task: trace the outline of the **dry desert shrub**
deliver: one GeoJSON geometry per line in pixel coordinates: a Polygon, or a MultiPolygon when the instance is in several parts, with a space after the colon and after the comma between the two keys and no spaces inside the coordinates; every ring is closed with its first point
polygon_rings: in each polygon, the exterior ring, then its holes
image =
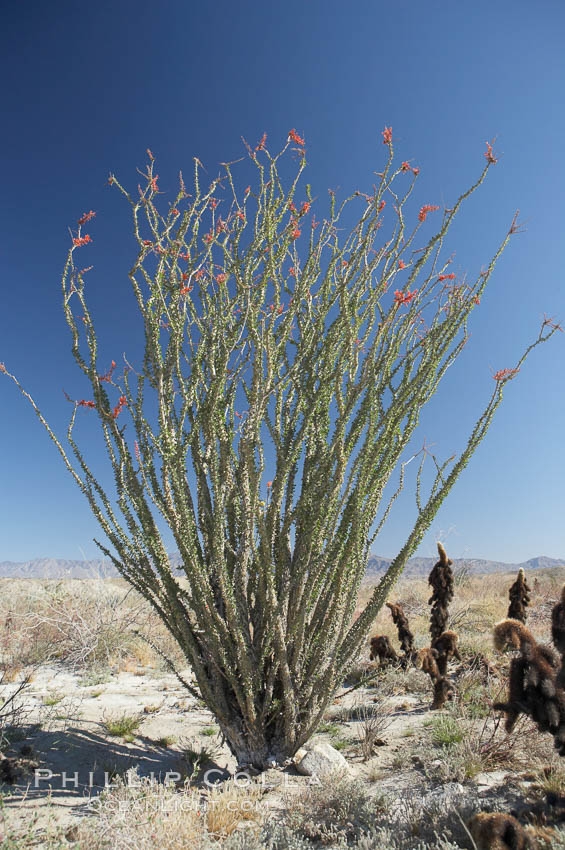
{"type": "Polygon", "coordinates": [[[265,809],[262,800],[264,792],[260,785],[249,784],[244,787],[239,787],[235,782],[230,780],[218,787],[210,789],[205,792],[205,821],[208,832],[213,838],[222,839],[232,834],[244,824],[255,824],[261,821],[265,813],[265,809]]]}
{"type": "Polygon", "coordinates": [[[215,843],[231,835],[243,826],[257,824],[265,814],[261,804],[263,790],[257,785],[240,788],[230,781],[217,788],[201,791],[186,787],[179,790],[172,783],[162,784],[151,778],[138,776],[135,770],[129,770],[124,777],[120,777],[91,804],[95,817],[80,820],[76,836],[79,846],[95,850],[156,850],[195,850],[222,845],[215,843]]]}
{"type": "Polygon", "coordinates": [[[387,801],[382,797],[372,797],[362,781],[343,777],[334,779],[327,779],[320,785],[313,785],[296,792],[286,794],[285,801],[287,808],[286,823],[300,836],[323,845],[331,845],[337,842],[352,842],[357,840],[373,828],[377,814],[387,808],[387,801]]]}
{"type": "Polygon", "coordinates": [[[138,666],[162,666],[162,659],[141,636],[148,634],[165,655],[182,665],[182,658],[177,646],[156,614],[142,597],[120,580],[80,580],[43,581],[35,580],[8,580],[2,584],[4,592],[0,606],[0,644],[2,653],[21,663],[57,661],[74,668],[110,666],[117,671],[124,670],[137,673],[138,666]]]}

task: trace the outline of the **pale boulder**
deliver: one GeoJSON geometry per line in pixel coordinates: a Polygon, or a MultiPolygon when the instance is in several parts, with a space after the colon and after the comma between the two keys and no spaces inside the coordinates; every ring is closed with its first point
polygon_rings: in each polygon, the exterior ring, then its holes
{"type": "Polygon", "coordinates": [[[310,744],[307,744],[296,753],[294,760],[298,772],[304,775],[313,776],[320,778],[336,772],[345,773],[349,771],[348,763],[342,754],[328,743],[324,741],[317,741],[310,744]]]}

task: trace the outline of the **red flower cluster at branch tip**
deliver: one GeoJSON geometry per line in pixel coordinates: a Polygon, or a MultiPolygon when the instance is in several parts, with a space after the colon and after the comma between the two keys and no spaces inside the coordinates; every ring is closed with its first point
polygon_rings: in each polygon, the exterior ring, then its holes
{"type": "Polygon", "coordinates": [[[95,408],[95,402],[93,401],[81,400],[77,402],[77,406],[83,406],[91,408],[95,408]]]}
{"type": "Polygon", "coordinates": [[[196,279],[200,279],[205,273],[203,269],[200,269],[196,271],[195,276],[196,279]]]}
{"type": "Polygon", "coordinates": [[[150,240],[143,240],[143,245],[147,247],[151,246],[152,244],[150,240]]]}
{"type": "Polygon", "coordinates": [[[399,259],[398,262],[398,266],[400,269],[404,269],[406,267],[406,263],[401,259],[399,259]]]}
{"type": "Polygon", "coordinates": [[[290,267],[289,272],[289,276],[296,278],[296,274],[295,269],[294,267],[290,267]]]}
{"type": "Polygon", "coordinates": [[[288,206],[289,211],[295,213],[296,211],[296,207],[294,203],[292,202],[290,202],[288,206]]]}
{"type": "Polygon", "coordinates": [[[136,439],[134,442],[135,454],[138,461],[139,462],[141,462],[139,447],[136,439]]]}
{"type": "Polygon", "coordinates": [[[381,211],[383,210],[386,204],[386,202],[385,200],[381,200],[379,204],[378,210],[381,211]]]}
{"type": "Polygon", "coordinates": [[[499,382],[503,381],[510,380],[520,371],[517,367],[513,369],[502,369],[498,371],[493,375],[493,379],[499,382]]]}
{"type": "Polygon", "coordinates": [[[300,215],[303,215],[308,213],[310,209],[310,202],[306,201],[304,203],[303,201],[300,211],[300,215]]]}
{"type": "Polygon", "coordinates": [[[455,279],[456,276],[454,272],[449,274],[440,274],[438,277],[438,281],[451,280],[455,279]]]}
{"type": "Polygon", "coordinates": [[[112,414],[112,419],[116,419],[120,412],[123,406],[127,406],[127,401],[126,397],[122,395],[119,399],[118,404],[114,408],[112,414]]]}
{"type": "Polygon", "coordinates": [[[216,276],[216,283],[221,284],[225,282],[227,278],[227,274],[223,273],[221,273],[216,276]]]}
{"type": "Polygon", "coordinates": [[[383,143],[386,144],[390,144],[392,141],[392,127],[387,128],[385,125],[385,129],[386,130],[382,131],[383,139],[383,143]]]}
{"type": "Polygon", "coordinates": [[[294,240],[299,238],[301,234],[301,230],[298,228],[298,224],[297,220],[293,220],[292,223],[293,229],[290,234],[292,239],[294,240]]]}
{"type": "Polygon", "coordinates": [[[554,321],[553,317],[549,317],[544,313],[544,319],[542,327],[548,326],[558,330],[563,333],[563,329],[559,323],[554,321]]]}
{"type": "Polygon", "coordinates": [[[435,211],[439,209],[439,206],[426,204],[420,210],[418,217],[420,222],[424,222],[428,213],[432,211],[435,211]]]}
{"type": "Polygon", "coordinates": [[[158,175],[154,176],[156,177],[151,178],[151,185],[152,191],[157,192],[158,188],[157,183],[158,175]]]}
{"type": "Polygon", "coordinates": [[[250,190],[250,186],[249,186],[247,187],[246,188],[244,193],[245,195],[249,194],[250,190]]]}
{"type": "Polygon", "coordinates": [[[172,208],[171,211],[172,214],[176,216],[178,216],[180,213],[178,209],[176,208],[172,208]]]}
{"type": "Polygon", "coordinates": [[[243,221],[245,221],[245,216],[243,212],[242,211],[238,211],[236,214],[239,219],[243,221]]]}
{"type": "Polygon", "coordinates": [[[411,168],[408,161],[405,161],[401,163],[401,171],[405,172],[411,170],[411,168]]]}
{"type": "Polygon", "coordinates": [[[180,288],[180,294],[183,295],[188,293],[192,291],[193,287],[192,285],[189,286],[180,288]]]}
{"type": "Polygon", "coordinates": [[[306,146],[305,145],[305,142],[296,132],[294,128],[289,132],[289,138],[294,142],[302,147],[306,146]]]}
{"type": "Polygon", "coordinates": [[[413,292],[409,292],[403,293],[399,290],[395,290],[394,299],[395,303],[400,304],[409,304],[414,297],[417,293],[417,288],[413,292]]]}
{"type": "Polygon", "coordinates": [[[416,176],[420,173],[420,169],[417,167],[413,167],[412,170],[414,176],[416,176]]]}
{"type": "Polygon", "coordinates": [[[488,163],[496,164],[498,160],[494,155],[493,152],[492,144],[487,141],[486,143],[487,149],[484,155],[488,163]]]}
{"type": "Polygon", "coordinates": [[[88,221],[95,217],[96,213],[95,212],[91,210],[90,212],[86,213],[83,214],[78,220],[78,224],[81,226],[87,222],[88,221]]]}
{"type": "Polygon", "coordinates": [[[116,367],[116,363],[113,359],[111,362],[111,366],[108,372],[104,375],[98,375],[99,381],[103,381],[110,382],[112,377],[113,372],[116,367]]]}
{"type": "Polygon", "coordinates": [[[210,232],[203,237],[203,238],[206,243],[209,244],[212,242],[214,237],[212,232],[210,232]]]}
{"type": "Polygon", "coordinates": [[[272,486],[272,481],[268,481],[267,484],[267,488],[271,488],[272,486]]]}
{"type": "Polygon", "coordinates": [[[146,151],[150,159],[153,160],[154,158],[154,157],[150,149],[146,149],[148,150],[146,151]]]}
{"type": "Polygon", "coordinates": [[[5,367],[4,363],[0,363],[0,373],[7,373],[6,367],[5,367]]]}
{"type": "Polygon", "coordinates": [[[215,199],[213,198],[211,199],[210,200],[210,204],[213,210],[214,209],[215,209],[218,203],[219,202],[215,199]]]}
{"type": "Polygon", "coordinates": [[[257,151],[265,150],[264,149],[265,143],[267,138],[267,134],[265,131],[261,139],[255,149],[257,151]]]}
{"type": "Polygon", "coordinates": [[[77,247],[81,247],[84,246],[92,241],[91,237],[87,234],[83,237],[79,237],[73,238],[73,245],[77,247]]]}
{"type": "Polygon", "coordinates": [[[478,305],[480,304],[480,298],[479,296],[475,296],[473,299],[473,302],[478,305]]]}

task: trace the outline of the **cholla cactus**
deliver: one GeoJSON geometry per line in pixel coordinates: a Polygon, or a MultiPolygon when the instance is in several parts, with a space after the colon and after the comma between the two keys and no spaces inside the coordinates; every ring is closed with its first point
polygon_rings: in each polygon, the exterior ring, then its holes
{"type": "Polygon", "coordinates": [[[477,850],[533,850],[533,845],[525,829],[514,816],[504,813],[493,813],[479,812],[472,816],[467,824],[477,850]]]}
{"type": "Polygon", "coordinates": [[[438,541],[437,545],[439,556],[439,560],[432,569],[429,575],[428,582],[433,587],[433,592],[428,602],[432,606],[430,618],[430,632],[433,645],[446,629],[448,621],[448,606],[454,595],[454,579],[451,567],[452,562],[448,557],[442,544],[438,541]]]}
{"type": "Polygon", "coordinates": [[[392,619],[397,628],[398,636],[404,656],[403,662],[407,664],[413,657],[415,650],[414,636],[410,629],[408,620],[402,606],[398,603],[393,603],[387,602],[386,604],[391,612],[392,619]]]}
{"type": "Polygon", "coordinates": [[[527,620],[527,607],[530,601],[530,594],[531,590],[526,580],[524,570],[520,568],[516,579],[509,589],[509,594],[510,604],[508,610],[507,617],[517,620],[525,624],[527,620]]]}
{"type": "Polygon", "coordinates": [[[392,135],[388,127],[383,136],[388,158],[373,195],[355,194],[338,204],[332,192],[328,216],[319,223],[312,215],[320,203],[298,184],[306,164],[304,140],[293,130],[283,151],[272,157],[263,138],[249,156],[259,179],[241,193],[236,190],[232,163],[207,189],[201,186],[199,160],[195,160],[194,188],[189,196],[184,183],[167,211],[160,211],[158,178],[150,151],[145,183],[134,198],[111,176],[110,181],[130,203],[138,252],[129,275],[145,333],[145,352],[141,365],[100,369],[97,337],[86,297],[85,271],[74,255],[94,250],[82,228],[95,217],[92,211],[80,217],[62,276],[63,303],[75,360],[92,387],[92,398],[76,400],[67,435],[76,466],[30,396],[2,363],[0,369],[28,398],[90,506],[107,539],[96,544],[122,574],[155,608],[190,663],[196,684],[183,683],[212,710],[237,761],[260,767],[288,759],[312,734],[368,636],[372,622],[450,490],[488,430],[506,385],[532,349],[556,330],[545,326],[514,368],[496,372],[493,392],[461,455],[439,465],[427,495],[421,486],[421,466],[416,485],[417,517],[395,559],[356,621],[353,616],[369,552],[403,483],[408,449],[422,409],[467,341],[467,321],[479,303],[496,262],[516,227],[516,218],[486,270],[472,283],[458,282],[439,257],[446,234],[462,203],[480,186],[495,159],[491,152],[477,181],[441,215],[424,248],[415,248],[415,238],[438,207],[425,203],[416,216],[406,208],[418,171],[405,163],[394,169],[392,135]],[[105,492],[76,444],[73,430],[79,407],[98,417],[114,475],[116,495],[105,492]],[[153,511],[167,522],[181,557],[184,582],[176,580],[153,511]],[[291,144],[298,156],[297,175],[288,182],[279,173],[279,161],[291,144]],[[346,205],[362,204],[360,216],[346,235],[346,205]],[[380,502],[395,469],[400,480],[389,504],[380,502]],[[392,235],[379,246],[374,243],[383,224],[393,221],[392,235]]]}
{"type": "Polygon", "coordinates": [[[370,643],[370,661],[378,660],[379,664],[390,661],[395,663],[398,659],[397,654],[392,645],[387,635],[378,635],[371,638],[370,643]]]}
{"type": "Polygon", "coordinates": [[[448,699],[454,692],[453,688],[445,676],[440,670],[438,662],[439,656],[438,649],[426,647],[416,652],[414,656],[414,662],[416,667],[429,675],[433,686],[433,701],[431,706],[431,710],[437,710],[442,708],[448,699]]]}
{"type": "Polygon", "coordinates": [[[560,669],[557,675],[556,681],[558,688],[565,688],[565,585],[563,585],[561,592],[560,601],[552,608],[552,641],[561,656],[561,664],[560,669]]]}
{"type": "Polygon", "coordinates": [[[537,643],[530,631],[517,620],[507,619],[494,626],[494,646],[499,649],[520,647],[519,655],[513,658],[510,665],[509,692],[507,701],[494,703],[493,708],[506,714],[505,728],[508,732],[512,731],[520,714],[526,714],[532,717],[541,732],[549,732],[554,736],[555,746],[560,755],[565,755],[565,693],[557,681],[558,663],[551,648],[537,643]]]}
{"type": "Polygon", "coordinates": [[[434,647],[438,653],[438,667],[441,675],[445,676],[447,673],[447,666],[449,661],[454,658],[461,662],[462,660],[458,648],[458,635],[454,631],[448,630],[442,633],[434,642],[434,647]]]}
{"type": "Polygon", "coordinates": [[[552,610],[552,639],[555,646],[561,655],[565,655],[565,585],[563,585],[560,597],[560,601],[556,604],[552,610]]]}

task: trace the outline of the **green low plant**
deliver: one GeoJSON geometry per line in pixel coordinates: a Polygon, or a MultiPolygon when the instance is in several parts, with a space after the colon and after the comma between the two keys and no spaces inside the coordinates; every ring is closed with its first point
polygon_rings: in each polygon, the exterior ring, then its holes
{"type": "Polygon", "coordinates": [[[127,740],[133,740],[134,734],[139,728],[144,719],[143,715],[135,714],[129,714],[126,712],[118,716],[104,718],[103,725],[107,734],[113,737],[122,737],[127,740]]]}
{"type": "Polygon", "coordinates": [[[430,727],[431,729],[431,737],[434,744],[441,747],[450,747],[461,742],[464,737],[464,731],[459,720],[453,716],[448,714],[442,714],[434,717],[430,727]]]}

